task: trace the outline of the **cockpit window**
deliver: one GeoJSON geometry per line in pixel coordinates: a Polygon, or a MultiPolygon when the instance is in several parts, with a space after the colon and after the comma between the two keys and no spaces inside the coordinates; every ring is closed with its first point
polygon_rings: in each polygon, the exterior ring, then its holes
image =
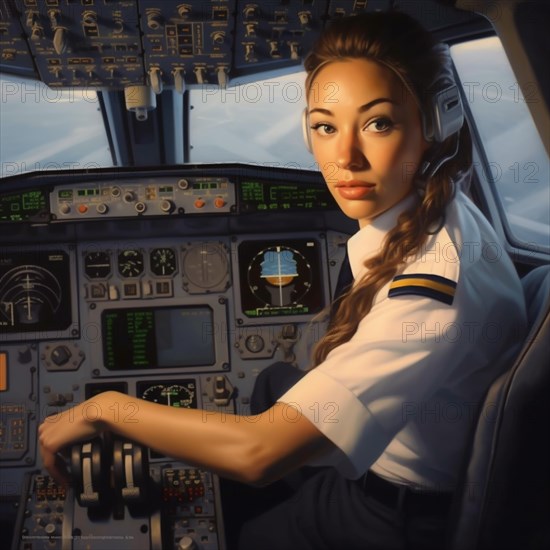
{"type": "Polygon", "coordinates": [[[90,89],[52,89],[41,82],[2,74],[0,78],[1,93],[0,98],[0,154],[1,176],[6,177],[26,172],[35,171],[65,169],[82,169],[114,166],[96,92],[90,89]]]}
{"type": "Polygon", "coordinates": [[[262,165],[314,170],[318,169],[312,156],[307,151],[303,142],[301,124],[301,113],[306,104],[304,90],[305,73],[301,72],[255,81],[233,81],[226,89],[208,85],[190,90],[190,162],[243,162],[262,165]]]}
{"type": "Polygon", "coordinates": [[[549,172],[549,159],[528,109],[528,102],[541,100],[533,95],[534,89],[521,90],[498,37],[490,37],[454,45],[451,49],[455,65],[462,83],[467,104],[472,114],[488,164],[476,166],[481,181],[492,185],[510,241],[523,248],[550,250],[550,194],[548,190],[549,172]]]}

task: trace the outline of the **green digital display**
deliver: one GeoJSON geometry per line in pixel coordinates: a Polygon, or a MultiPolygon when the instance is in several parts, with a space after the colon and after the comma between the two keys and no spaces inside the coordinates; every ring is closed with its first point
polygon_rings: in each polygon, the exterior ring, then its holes
{"type": "Polygon", "coordinates": [[[42,191],[32,190],[33,191],[19,192],[0,196],[0,222],[36,221],[40,221],[46,219],[49,212],[48,201],[46,194],[42,191]]]}
{"type": "Polygon", "coordinates": [[[177,368],[195,366],[213,365],[216,361],[215,348],[212,327],[214,326],[213,311],[207,306],[180,306],[182,307],[114,309],[102,312],[102,333],[104,362],[107,369],[112,370],[144,369],[151,368],[177,368]]]}
{"type": "Polygon", "coordinates": [[[313,187],[305,185],[291,184],[285,184],[257,181],[242,181],[239,187],[241,212],[245,212],[313,210],[333,210],[336,206],[329,191],[323,187],[313,187]]]}
{"type": "Polygon", "coordinates": [[[69,190],[60,190],[58,193],[59,200],[60,199],[67,200],[71,200],[73,196],[73,190],[71,189],[69,190]]]}

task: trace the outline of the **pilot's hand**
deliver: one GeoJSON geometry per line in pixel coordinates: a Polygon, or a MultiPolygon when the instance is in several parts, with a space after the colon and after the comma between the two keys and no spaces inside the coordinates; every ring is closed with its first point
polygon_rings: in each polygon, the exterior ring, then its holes
{"type": "Polygon", "coordinates": [[[96,397],[60,413],[47,417],[38,429],[40,454],[44,466],[57,482],[64,485],[70,485],[70,479],[63,453],[72,444],[78,441],[92,439],[102,431],[101,423],[97,421],[97,416],[91,411],[98,406],[96,397]]]}

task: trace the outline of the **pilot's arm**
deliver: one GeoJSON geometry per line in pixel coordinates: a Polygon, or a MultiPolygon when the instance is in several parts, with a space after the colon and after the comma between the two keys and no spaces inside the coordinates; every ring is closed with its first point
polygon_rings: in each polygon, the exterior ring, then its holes
{"type": "Polygon", "coordinates": [[[152,448],[170,457],[208,469],[222,476],[255,485],[263,485],[275,480],[332,449],[333,445],[306,417],[290,405],[278,403],[262,414],[251,416],[240,416],[203,410],[178,409],[150,402],[110,390],[58,415],[47,418],[39,428],[39,443],[44,466],[58,481],[67,483],[69,479],[65,466],[58,453],[74,442],[91,439],[104,431],[109,431],[152,448]]]}

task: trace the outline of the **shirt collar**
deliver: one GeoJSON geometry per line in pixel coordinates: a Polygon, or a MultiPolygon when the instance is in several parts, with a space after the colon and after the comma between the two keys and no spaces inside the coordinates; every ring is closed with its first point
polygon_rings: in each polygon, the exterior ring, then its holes
{"type": "Polygon", "coordinates": [[[361,229],[348,240],[347,245],[349,260],[353,275],[355,280],[359,279],[365,270],[364,265],[365,260],[373,256],[380,251],[384,238],[391,229],[396,226],[399,215],[412,206],[417,199],[416,194],[412,193],[388,210],[379,215],[368,225],[361,229]]]}

